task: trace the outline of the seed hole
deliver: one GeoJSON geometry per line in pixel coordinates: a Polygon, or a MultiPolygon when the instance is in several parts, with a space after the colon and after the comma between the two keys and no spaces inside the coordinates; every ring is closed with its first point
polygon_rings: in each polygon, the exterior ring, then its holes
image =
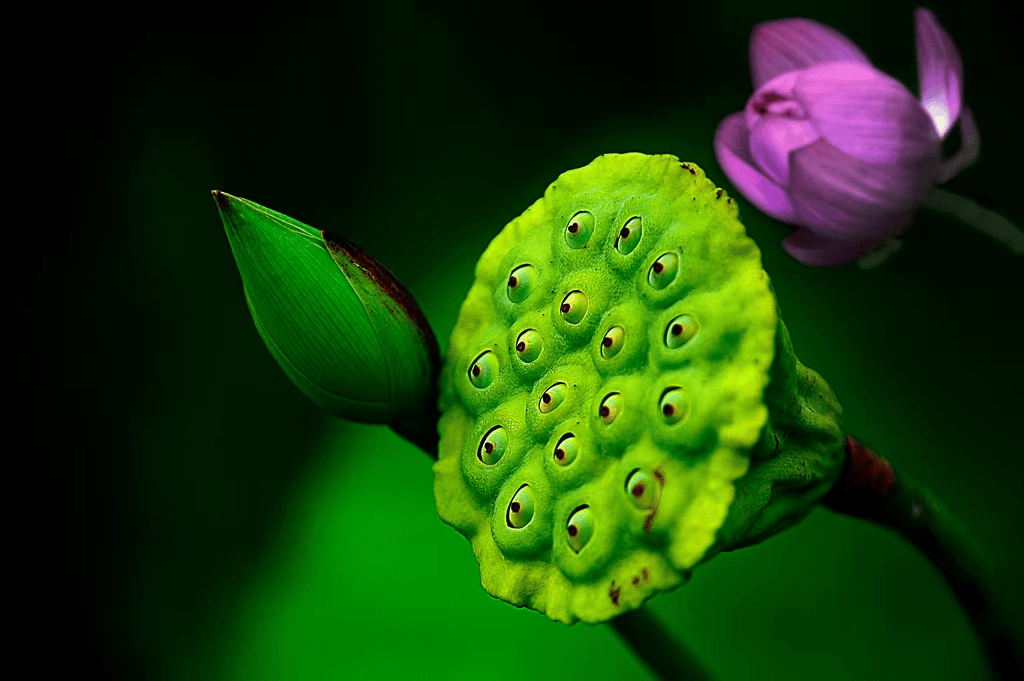
{"type": "Polygon", "coordinates": [[[536,360],[540,354],[542,349],[542,340],[540,334],[534,329],[527,329],[520,333],[516,340],[515,349],[520,360],[524,363],[529,364],[536,360]]]}
{"type": "Polygon", "coordinates": [[[639,509],[646,511],[656,506],[660,493],[660,487],[646,470],[637,467],[627,476],[625,488],[633,505],[639,509]]]}
{"type": "Polygon", "coordinates": [[[538,406],[539,411],[544,414],[550,413],[560,406],[566,398],[568,391],[567,386],[563,381],[552,385],[541,396],[538,406]]]}
{"type": "Polygon", "coordinates": [[[686,416],[687,408],[686,396],[680,387],[674,386],[665,389],[662,394],[659,405],[659,409],[663,417],[664,422],[669,425],[673,425],[679,422],[686,416]]]}
{"type": "Polygon", "coordinates": [[[610,359],[618,354],[624,346],[625,340],[625,331],[623,327],[617,325],[608,329],[601,342],[600,354],[605,359],[610,359]]]}
{"type": "Polygon", "coordinates": [[[579,553],[590,540],[594,531],[594,523],[591,517],[589,506],[583,505],[574,510],[567,521],[566,528],[567,541],[570,547],[574,552],[579,553]]]}
{"type": "Polygon", "coordinates": [[[539,275],[535,267],[529,264],[525,264],[517,267],[510,273],[507,284],[507,294],[511,302],[518,303],[523,301],[530,296],[533,291],[537,286],[539,275]]]}
{"type": "Polygon", "coordinates": [[[469,368],[469,379],[472,385],[479,389],[484,389],[491,385],[495,379],[499,368],[497,357],[492,351],[488,350],[478,355],[469,368]]]}
{"type": "Polygon", "coordinates": [[[650,286],[656,290],[660,290],[665,288],[674,281],[678,273],[679,267],[679,255],[675,252],[668,252],[663,254],[652,264],[648,274],[648,281],[650,286]]]}
{"type": "Polygon", "coordinates": [[[499,461],[505,452],[508,446],[508,437],[507,432],[503,426],[495,426],[486,433],[478,449],[477,455],[481,462],[487,465],[493,465],[499,461]]]}
{"type": "Polygon", "coordinates": [[[665,333],[665,343],[668,348],[673,349],[680,348],[690,341],[696,334],[699,329],[698,325],[694,319],[688,314],[684,314],[676,317],[670,321],[665,333]]]}
{"type": "Polygon", "coordinates": [[[508,526],[514,529],[520,529],[526,526],[531,520],[534,515],[535,510],[535,506],[529,486],[524,484],[517,490],[507,508],[506,517],[506,522],[508,526]]]}
{"type": "Polygon", "coordinates": [[[578,447],[576,439],[573,433],[567,433],[560,438],[554,451],[554,456],[556,463],[562,466],[567,466],[575,460],[578,454],[578,447]]]}
{"type": "Polygon", "coordinates": [[[621,411],[623,403],[621,393],[610,393],[603,398],[598,411],[600,417],[605,424],[611,424],[617,418],[621,411]]]}
{"type": "Polygon", "coordinates": [[[618,252],[623,255],[627,255],[633,251],[639,243],[642,237],[642,221],[640,217],[632,217],[619,231],[615,243],[615,247],[618,252]]]}
{"type": "Polygon", "coordinates": [[[589,301],[586,295],[582,291],[574,290],[565,295],[560,305],[559,310],[563,320],[569,324],[575,325],[580,323],[587,313],[589,301]]]}
{"type": "Polygon", "coordinates": [[[593,214],[587,211],[580,211],[571,218],[566,228],[565,240],[568,246],[573,249],[579,249],[584,248],[593,234],[595,223],[595,218],[593,214]]]}

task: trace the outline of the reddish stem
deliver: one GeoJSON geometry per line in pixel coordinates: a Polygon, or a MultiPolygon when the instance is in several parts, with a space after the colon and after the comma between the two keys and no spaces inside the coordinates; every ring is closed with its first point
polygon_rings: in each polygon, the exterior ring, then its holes
{"type": "Polygon", "coordinates": [[[890,463],[855,439],[849,436],[846,441],[847,459],[839,481],[822,500],[823,505],[836,512],[868,520],[896,531],[922,551],[942,573],[968,616],[979,638],[993,672],[1000,679],[1024,679],[1024,667],[1018,658],[1010,630],[1002,614],[998,609],[968,543],[957,528],[957,523],[927,491],[896,475],[890,463]]]}

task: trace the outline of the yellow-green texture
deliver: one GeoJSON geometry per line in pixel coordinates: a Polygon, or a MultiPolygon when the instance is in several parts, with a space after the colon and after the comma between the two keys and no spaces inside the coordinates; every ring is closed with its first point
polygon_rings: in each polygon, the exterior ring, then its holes
{"type": "Polygon", "coordinates": [[[476,266],[476,276],[451,337],[440,381],[440,455],[435,467],[435,496],[439,516],[470,539],[480,567],[482,585],[491,595],[568,623],[606,621],[687,580],[693,567],[716,553],[763,537],[805,515],[839,472],[843,455],[838,406],[823,379],[796,362],[756,245],[746,236],[734,203],[695,166],[668,155],[632,154],[606,154],[585,167],[562,174],[536,202],[493,240],[476,266]]]}

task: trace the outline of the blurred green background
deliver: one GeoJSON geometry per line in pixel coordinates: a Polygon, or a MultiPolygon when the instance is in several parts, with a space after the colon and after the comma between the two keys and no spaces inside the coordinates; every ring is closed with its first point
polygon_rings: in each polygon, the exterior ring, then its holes
{"type": "MultiPolygon", "coordinates": [[[[949,217],[922,212],[896,256],[874,271],[805,269],[777,245],[790,229],[757,213],[731,186],[713,159],[712,134],[721,117],[740,109],[751,92],[746,45],[755,22],[789,16],[809,16],[844,31],[881,67],[917,91],[910,1],[723,3],[330,3],[236,8],[175,2],[158,23],[143,22],[128,5],[86,11],[110,21],[107,33],[71,35],[63,44],[69,56],[55,77],[62,97],[59,170],[68,181],[66,230],[34,264],[29,302],[35,387],[66,416],[45,435],[61,442],[55,465],[70,484],[53,571],[67,630],[82,643],[77,665],[109,677],[168,679],[527,678],[651,678],[607,626],[564,626],[490,598],[482,589],[469,543],[435,516],[429,459],[384,428],[348,424],[318,414],[279,370],[254,329],[210,191],[216,187],[348,237],[383,262],[413,291],[445,347],[478,256],[503,225],[527,207],[559,173],[611,151],[667,152],[695,162],[737,199],[748,231],[760,246],[800,358],[827,378],[845,407],[849,430],[935,492],[971,529],[1018,637],[1024,636],[1024,587],[1021,583],[1023,493],[1022,259],[949,217]],[[59,318],[45,313],[62,300],[59,318]]],[[[819,509],[795,530],[701,566],[688,584],[651,605],[724,679],[986,678],[979,645],[938,572],[909,546],[888,532],[819,509]]],[[[996,1],[929,3],[964,53],[966,98],[981,128],[982,157],[948,186],[1020,223],[1020,39],[996,1]]]]}

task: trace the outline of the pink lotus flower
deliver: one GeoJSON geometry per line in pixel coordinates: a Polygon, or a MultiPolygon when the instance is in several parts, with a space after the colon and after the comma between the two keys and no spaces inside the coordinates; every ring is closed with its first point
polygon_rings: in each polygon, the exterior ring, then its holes
{"type": "Polygon", "coordinates": [[[907,228],[935,186],[950,179],[977,156],[977,133],[970,113],[962,104],[963,65],[955,44],[930,11],[920,8],[915,11],[915,31],[921,98],[915,98],[903,84],[874,68],[862,51],[844,35],[813,20],[797,18],[765,22],[754,27],[750,43],[750,60],[754,92],[743,110],[725,118],[716,131],[714,143],[717,160],[736,188],[762,212],[799,228],[782,242],[786,250],[801,263],[817,266],[837,266],[868,254],[907,228]],[[941,159],[941,141],[959,119],[965,147],[951,159],[941,159]]]}

